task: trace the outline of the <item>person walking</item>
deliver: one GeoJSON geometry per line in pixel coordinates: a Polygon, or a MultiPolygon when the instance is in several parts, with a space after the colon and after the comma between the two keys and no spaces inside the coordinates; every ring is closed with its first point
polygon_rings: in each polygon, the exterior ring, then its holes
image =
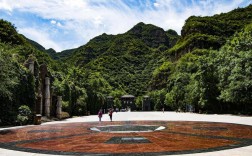
{"type": "Polygon", "coordinates": [[[110,120],[112,123],[112,119],[113,109],[110,109],[109,112],[110,120]]]}
{"type": "Polygon", "coordinates": [[[102,109],[100,109],[98,113],[99,121],[100,122],[101,122],[102,114],[102,109]]]}

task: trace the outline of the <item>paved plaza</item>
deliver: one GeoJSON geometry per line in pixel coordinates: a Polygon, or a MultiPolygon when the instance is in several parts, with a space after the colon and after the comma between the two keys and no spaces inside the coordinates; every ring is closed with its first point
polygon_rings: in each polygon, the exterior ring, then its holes
{"type": "Polygon", "coordinates": [[[23,156],[62,155],[154,155],[159,155],[212,156],[250,156],[252,152],[252,117],[245,117],[229,115],[212,115],[188,113],[162,112],[119,112],[113,114],[113,122],[110,122],[108,114],[104,114],[99,124],[97,115],[78,117],[69,119],[62,121],[45,123],[38,126],[28,126],[11,129],[1,129],[0,134],[0,156],[12,156],[16,155],[23,156]]]}

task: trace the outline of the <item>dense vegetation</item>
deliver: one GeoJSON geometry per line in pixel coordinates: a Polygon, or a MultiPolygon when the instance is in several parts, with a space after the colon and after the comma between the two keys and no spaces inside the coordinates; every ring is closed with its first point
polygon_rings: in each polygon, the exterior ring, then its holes
{"type": "Polygon", "coordinates": [[[239,31],[247,24],[251,23],[252,17],[252,4],[249,7],[236,9],[228,13],[224,13],[210,17],[200,17],[192,16],[187,19],[185,24],[182,29],[181,33],[181,37],[177,44],[166,52],[167,58],[172,56],[178,59],[182,55],[188,52],[191,52],[196,49],[213,49],[217,50],[225,44],[226,40],[230,38],[235,32],[239,31]]]}
{"type": "Polygon", "coordinates": [[[29,113],[29,109],[33,112],[38,91],[36,86],[40,83],[36,74],[32,75],[23,65],[28,58],[34,59],[36,65],[46,64],[53,80],[52,88],[54,94],[63,95],[63,111],[67,112],[72,116],[76,115],[95,114],[99,108],[107,104],[106,98],[109,94],[114,97],[114,105],[120,107],[120,96],[127,94],[135,94],[137,107],[141,108],[142,96],[149,95],[151,99],[152,109],[159,110],[163,107],[169,110],[185,109],[189,105],[194,106],[196,111],[211,113],[237,113],[252,114],[252,5],[245,8],[237,9],[228,13],[207,17],[197,17],[193,16],[187,19],[180,36],[173,30],[164,31],[160,28],[150,24],[139,23],[124,34],[112,35],[103,34],[92,39],[87,44],[75,49],[67,50],[57,54],[53,49],[47,49],[35,42],[26,38],[18,33],[12,24],[0,19],[0,94],[1,108],[0,125],[12,124],[26,117],[19,113],[22,109],[29,113]]]}
{"type": "Polygon", "coordinates": [[[24,65],[26,61],[29,57],[35,60],[35,66],[39,66],[41,64],[47,64],[49,69],[53,74],[57,71],[64,67],[55,61],[48,55],[42,51],[40,51],[33,47],[26,39],[23,35],[18,34],[14,26],[10,23],[4,20],[0,20],[0,70],[0,99],[1,103],[0,116],[0,125],[18,124],[17,123],[21,117],[19,109],[26,108],[28,107],[31,111],[34,111],[35,104],[37,91],[36,86],[40,83],[38,78],[36,74],[34,75],[31,74],[24,65]]]}
{"type": "Polygon", "coordinates": [[[154,86],[157,88],[161,88],[165,85],[165,97],[163,102],[172,109],[179,109],[177,108],[185,109],[187,104],[193,105],[197,110],[201,110],[212,113],[230,112],[235,113],[251,113],[252,108],[251,104],[252,92],[251,87],[252,81],[251,77],[252,67],[252,51],[251,47],[252,43],[252,25],[249,25],[241,31],[236,33],[220,50],[195,50],[194,52],[183,55],[179,60],[174,63],[167,61],[154,72],[153,77],[153,83],[161,85],[154,86]],[[162,78],[166,76],[166,80],[162,78]]]}
{"type": "Polygon", "coordinates": [[[80,67],[80,69],[87,73],[96,73],[106,80],[108,84],[110,84],[113,90],[119,90],[123,93],[124,92],[138,96],[146,94],[148,87],[148,83],[151,77],[153,70],[160,65],[160,59],[162,58],[162,54],[165,50],[169,49],[176,40],[179,37],[175,31],[170,31],[166,32],[162,29],[153,25],[149,24],[139,23],[130,30],[124,34],[116,35],[116,36],[104,34],[93,39],[88,43],[84,46],[77,49],[69,60],[69,64],[71,62],[80,67]],[[169,38],[172,38],[170,43],[169,38]]]}
{"type": "Polygon", "coordinates": [[[251,86],[251,78],[248,73],[251,75],[251,64],[248,63],[251,56],[251,40],[252,4],[246,8],[236,9],[228,13],[217,15],[210,17],[197,17],[193,16],[187,19],[181,33],[181,37],[177,43],[170,49],[166,50],[165,55],[166,61],[158,68],[153,72],[153,76],[151,82],[151,95],[156,94],[160,97],[165,97],[160,103],[170,109],[186,109],[186,105],[193,105],[197,110],[202,110],[206,112],[221,113],[225,112],[236,113],[242,113],[251,114],[252,108],[250,100],[252,93],[249,89],[251,86]],[[245,66],[243,59],[248,60],[245,66]],[[239,73],[232,71],[240,69],[239,73]]]}

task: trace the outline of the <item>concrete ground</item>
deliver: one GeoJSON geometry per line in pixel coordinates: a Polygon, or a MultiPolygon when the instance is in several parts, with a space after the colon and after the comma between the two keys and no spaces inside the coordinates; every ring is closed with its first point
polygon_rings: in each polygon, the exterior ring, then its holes
{"type": "MultiPolygon", "coordinates": [[[[211,115],[201,114],[188,113],[162,112],[119,112],[117,113],[113,113],[113,120],[116,121],[121,121],[144,120],[154,120],[177,121],[206,121],[213,122],[234,123],[238,124],[251,125],[252,127],[252,117],[245,117],[230,115],[219,115],[215,114],[211,115]]],[[[192,154],[184,154],[184,156],[239,156],[251,156],[252,154],[252,145],[250,146],[226,150],[211,152],[192,154]]],[[[44,124],[66,123],[77,122],[92,122],[97,121],[99,120],[97,115],[92,115],[90,116],[86,116],[73,118],[61,121],[45,123],[44,124]]],[[[46,154],[29,153],[10,150],[8,150],[0,148],[0,156],[50,156],[46,154]]],[[[109,121],[109,117],[108,114],[103,114],[102,121],[109,121]]]]}

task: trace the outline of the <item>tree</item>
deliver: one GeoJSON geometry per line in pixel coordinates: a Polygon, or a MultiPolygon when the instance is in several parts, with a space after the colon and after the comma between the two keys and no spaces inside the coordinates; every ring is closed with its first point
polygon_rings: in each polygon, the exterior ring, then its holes
{"type": "Polygon", "coordinates": [[[16,71],[16,65],[12,58],[11,51],[10,53],[11,49],[9,47],[1,43],[0,44],[0,83],[0,96],[3,97],[7,98],[10,100],[14,99],[13,98],[13,94],[12,89],[17,85],[18,81],[18,75],[16,71]]]}
{"type": "Polygon", "coordinates": [[[221,91],[221,93],[218,98],[222,101],[227,103],[231,103],[233,107],[232,109],[239,110],[246,112],[251,113],[252,109],[251,105],[252,97],[252,79],[251,75],[252,71],[252,25],[250,24],[241,32],[236,34],[220,51],[218,58],[220,64],[218,67],[219,82],[218,86],[221,91]]]}

